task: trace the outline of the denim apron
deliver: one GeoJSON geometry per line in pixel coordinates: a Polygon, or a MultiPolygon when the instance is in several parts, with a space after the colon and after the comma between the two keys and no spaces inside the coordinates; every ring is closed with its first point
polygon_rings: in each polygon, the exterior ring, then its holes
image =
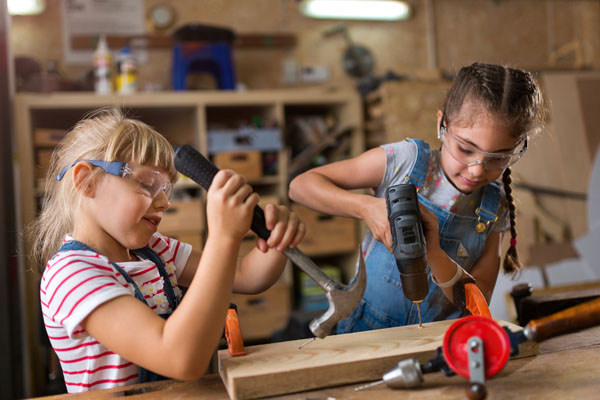
{"type": "MultiPolygon", "coordinates": [[[[402,285],[394,256],[381,242],[376,241],[365,261],[367,270],[367,284],[363,298],[357,308],[350,317],[338,323],[338,333],[355,332],[414,324],[418,323],[417,306],[404,296],[402,285]]],[[[470,270],[483,251],[491,222],[495,222],[501,195],[500,186],[496,183],[490,183],[484,187],[481,203],[476,212],[476,217],[461,216],[448,211],[434,204],[418,193],[419,201],[437,216],[439,229],[440,244],[445,253],[466,270],[470,270]]],[[[431,270],[427,266],[428,283],[429,289],[427,297],[420,305],[423,322],[460,318],[462,311],[452,304],[437,285],[433,283],[431,270]]],[[[424,188],[429,167],[430,151],[428,144],[420,140],[408,139],[417,146],[417,156],[404,182],[413,183],[418,189],[424,188]]]]}
{"type": "MultiPolygon", "coordinates": [[[[140,259],[146,259],[152,261],[156,266],[160,275],[163,279],[164,285],[163,289],[172,311],[158,315],[164,319],[168,318],[178,305],[179,301],[174,291],[171,281],[165,268],[164,264],[158,255],[148,247],[137,249],[131,252],[140,259]]],[[[137,285],[124,269],[114,262],[109,260],[111,264],[126,280],[135,290],[135,297],[139,300],[148,305],[142,293],[137,285]]],[[[70,240],[62,245],[58,252],[77,250],[81,251],[85,250],[100,254],[90,247],[83,243],[75,240],[70,240]]],[[[166,379],[167,378],[145,369],[139,366],[139,383],[150,382],[166,379]]]]}

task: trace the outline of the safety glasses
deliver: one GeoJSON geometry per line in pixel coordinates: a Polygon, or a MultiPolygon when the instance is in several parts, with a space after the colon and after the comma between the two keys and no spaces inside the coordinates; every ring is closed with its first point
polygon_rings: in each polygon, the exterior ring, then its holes
{"type": "Polygon", "coordinates": [[[473,145],[462,140],[448,133],[447,129],[444,124],[444,118],[442,117],[440,124],[438,137],[451,156],[457,161],[467,166],[482,164],[486,170],[503,170],[519,160],[528,148],[528,137],[518,142],[512,153],[491,153],[480,150],[473,145]]]}
{"type": "Polygon", "coordinates": [[[97,167],[101,168],[106,172],[115,176],[120,177],[140,190],[146,196],[153,199],[162,191],[168,199],[171,195],[173,190],[173,184],[158,171],[147,166],[141,165],[130,165],[126,162],[114,161],[84,160],[78,160],[63,169],[56,178],[57,182],[63,178],[67,170],[79,162],[85,161],[97,167]]]}

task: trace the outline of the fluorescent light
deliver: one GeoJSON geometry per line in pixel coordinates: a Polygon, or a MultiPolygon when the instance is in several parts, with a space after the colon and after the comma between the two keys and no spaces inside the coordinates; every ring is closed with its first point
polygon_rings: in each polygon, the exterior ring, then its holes
{"type": "Polygon", "coordinates": [[[300,10],[305,16],[322,19],[372,20],[389,21],[404,20],[409,18],[411,14],[411,8],[405,1],[389,0],[303,0],[300,5],[300,10]]]}
{"type": "Polygon", "coordinates": [[[8,0],[7,3],[9,14],[14,15],[27,15],[38,14],[44,11],[45,7],[45,0],[8,0]]]}

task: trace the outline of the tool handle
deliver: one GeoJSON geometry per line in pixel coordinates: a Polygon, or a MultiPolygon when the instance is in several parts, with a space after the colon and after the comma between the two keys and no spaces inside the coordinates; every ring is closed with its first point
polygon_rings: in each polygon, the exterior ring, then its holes
{"type": "Polygon", "coordinates": [[[526,338],[533,341],[538,342],[567,333],[579,330],[600,324],[600,298],[572,307],[556,313],[536,320],[531,321],[525,326],[524,331],[526,338]]]}
{"type": "MultiPolygon", "coordinates": [[[[190,145],[184,145],[175,149],[174,161],[176,169],[180,172],[193,180],[205,189],[208,190],[212,182],[215,175],[219,172],[219,168],[216,166],[190,145]]],[[[263,210],[257,205],[254,210],[251,228],[257,235],[263,239],[268,240],[270,233],[266,226],[266,222],[263,210]]]]}

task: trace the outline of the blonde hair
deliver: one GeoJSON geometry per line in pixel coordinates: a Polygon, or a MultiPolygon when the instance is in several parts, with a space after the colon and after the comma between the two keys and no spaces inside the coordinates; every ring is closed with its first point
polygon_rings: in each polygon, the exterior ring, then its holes
{"type": "MultiPolygon", "coordinates": [[[[173,149],[170,143],[159,133],[143,122],[129,118],[118,108],[110,107],[94,111],[85,116],[66,136],[53,152],[48,173],[46,177],[44,197],[40,215],[29,230],[33,240],[32,258],[43,269],[45,264],[60,248],[64,236],[74,229],[74,218],[82,196],[74,188],[70,169],[60,181],[55,180],[61,170],[79,160],[126,161],[157,167],[167,172],[172,182],[177,180],[178,175],[173,162],[173,149]]],[[[84,184],[84,186],[103,172],[100,168],[95,168],[84,184]]]]}

